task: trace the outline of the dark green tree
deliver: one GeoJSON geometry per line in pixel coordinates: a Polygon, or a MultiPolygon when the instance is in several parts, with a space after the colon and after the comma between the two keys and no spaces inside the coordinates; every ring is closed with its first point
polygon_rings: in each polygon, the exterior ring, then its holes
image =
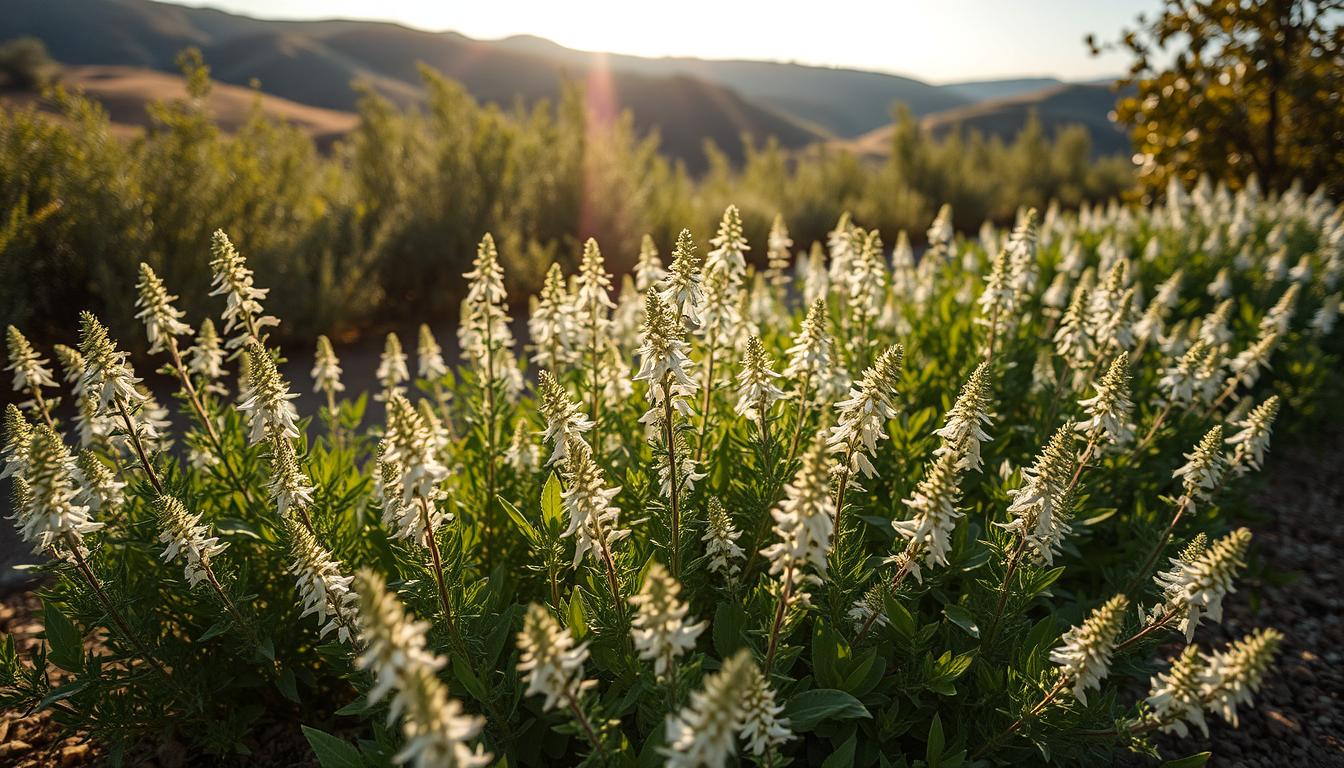
{"type": "Polygon", "coordinates": [[[1344,35],[1340,25],[1344,4],[1338,0],[1278,0],[1228,2],[1224,0],[1167,0],[1157,18],[1139,17],[1136,28],[1125,30],[1118,41],[1102,44],[1088,36],[1093,53],[1118,48],[1132,54],[1133,62],[1120,87],[1132,86],[1116,103],[1117,120],[1129,126],[1139,160],[1141,181],[1151,188],[1160,188],[1174,175],[1188,183],[1204,172],[1236,184],[1255,174],[1266,188],[1282,189],[1298,178],[1310,189],[1323,182],[1338,191],[1344,163],[1344,35]]]}

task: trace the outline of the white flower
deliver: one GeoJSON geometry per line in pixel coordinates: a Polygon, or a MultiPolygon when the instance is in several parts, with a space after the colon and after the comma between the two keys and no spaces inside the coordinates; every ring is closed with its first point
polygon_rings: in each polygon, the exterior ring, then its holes
{"type": "Polygon", "coordinates": [[[870,459],[876,457],[876,442],[887,438],[884,425],[898,413],[892,401],[901,371],[904,349],[898,344],[883,351],[873,365],[865,371],[859,384],[850,390],[848,398],[837,403],[835,407],[838,412],[837,424],[832,427],[827,438],[828,450],[842,455],[849,463],[848,471],[861,473],[867,477],[875,477],[876,471],[870,459]]]}
{"type": "Polygon", "coordinates": [[[22,478],[28,466],[30,446],[35,430],[15,404],[9,403],[5,406],[4,429],[4,446],[0,454],[4,464],[0,471],[0,479],[13,476],[22,478]]]}
{"type": "Polygon", "coordinates": [[[118,403],[126,406],[128,410],[145,403],[147,398],[136,386],[141,380],[136,378],[125,353],[117,350],[106,329],[91,313],[81,312],[81,337],[80,350],[85,362],[82,385],[86,393],[97,402],[97,407],[100,412],[106,411],[110,405],[118,403]]]}
{"type": "Polygon", "coordinates": [[[479,244],[473,270],[463,275],[469,282],[468,294],[462,303],[461,322],[458,329],[459,344],[465,357],[472,362],[484,386],[503,381],[507,384],[511,369],[517,373],[512,355],[502,353],[512,349],[515,343],[510,326],[503,272],[493,238],[488,232],[479,244]]]}
{"type": "Polygon", "coordinates": [[[1340,293],[1334,293],[1324,299],[1321,305],[1313,315],[1310,325],[1311,329],[1322,335],[1330,335],[1333,331],[1339,316],[1342,299],[1340,293]]]}
{"type": "Polygon", "coordinates": [[[76,460],[75,476],[79,490],[76,503],[88,506],[90,513],[107,516],[115,512],[123,504],[126,483],[118,480],[117,474],[92,451],[86,450],[81,452],[76,460]]]}
{"type": "Polygon", "coordinates": [[[1234,446],[1233,455],[1230,461],[1232,471],[1239,476],[1253,470],[1259,470],[1262,466],[1265,454],[1268,448],[1273,424],[1279,409],[1279,399],[1276,394],[1251,410],[1244,419],[1235,424],[1241,429],[1226,440],[1226,444],[1234,446]]]}
{"type": "Polygon", "coordinates": [[[629,598],[629,602],[637,609],[631,624],[631,633],[637,653],[641,659],[653,661],[655,676],[660,679],[667,676],[678,658],[694,648],[696,640],[708,625],[704,622],[691,623],[686,620],[689,608],[679,597],[681,586],[661,564],[655,562],[648,569],[639,593],[629,598]]]}
{"type": "MultiPolygon", "coordinates": [[[[910,497],[902,501],[913,513],[910,520],[893,520],[892,525],[898,535],[909,542],[908,557],[921,558],[926,566],[946,565],[951,543],[950,537],[958,519],[964,515],[955,507],[959,497],[960,470],[963,460],[958,452],[953,451],[937,456],[910,497]]],[[[923,578],[916,559],[911,570],[918,580],[923,578]]]]}
{"type": "Polygon", "coordinates": [[[188,372],[204,380],[206,391],[222,395],[227,393],[226,388],[218,381],[225,375],[224,366],[225,354],[213,322],[210,318],[204,318],[201,323],[194,345],[186,350],[188,372]]]}
{"type": "Polygon", "coordinates": [[[374,399],[385,402],[394,395],[404,394],[405,389],[401,384],[410,378],[408,367],[408,358],[402,347],[399,337],[394,333],[388,333],[385,340],[385,345],[375,374],[382,388],[381,392],[375,395],[374,399]]]}
{"type": "Polygon", "coordinates": [[[642,293],[653,289],[662,284],[668,275],[659,256],[658,250],[651,235],[644,234],[641,241],[640,251],[635,268],[635,289],[642,293]]]}
{"type": "Polygon", "coordinates": [[[249,443],[255,444],[270,436],[279,436],[289,439],[297,439],[299,435],[297,410],[291,401],[298,396],[290,392],[288,383],[280,376],[274,359],[269,351],[258,343],[252,341],[246,348],[249,370],[248,384],[246,388],[247,397],[237,406],[250,422],[249,443]]]}
{"type": "Polygon", "coordinates": [[[1239,570],[1245,566],[1244,558],[1252,536],[1248,529],[1240,528],[1217,540],[1206,550],[1198,552],[1188,551],[1179,558],[1171,558],[1172,569],[1158,574],[1154,580],[1162,588],[1167,604],[1181,615],[1180,629],[1185,630],[1187,641],[1191,640],[1203,616],[1207,616],[1215,622],[1221,621],[1223,596],[1235,591],[1234,580],[1239,570]]]}
{"type": "Polygon", "coordinates": [[[315,392],[333,395],[345,390],[345,385],[341,382],[342,370],[339,359],[336,355],[329,339],[324,335],[318,335],[313,367],[311,371],[315,392]]]}
{"type": "Polygon", "coordinates": [[[222,315],[224,322],[223,334],[237,333],[225,343],[227,348],[234,349],[249,341],[264,342],[263,328],[279,325],[278,319],[264,314],[260,301],[266,297],[269,290],[256,288],[253,282],[253,273],[246,265],[246,260],[236,250],[223,230],[213,232],[211,248],[213,258],[210,264],[213,275],[211,296],[221,295],[226,297],[226,307],[222,315]]]}
{"type": "Polygon", "coordinates": [[[759,758],[770,752],[775,748],[793,739],[794,735],[789,728],[789,719],[781,717],[784,707],[776,702],[775,692],[759,669],[752,665],[750,680],[746,688],[742,691],[740,736],[746,743],[747,748],[759,758]]]}
{"type": "Polygon", "coordinates": [[[770,561],[770,574],[778,575],[790,586],[796,586],[808,581],[820,581],[815,576],[809,577],[805,570],[809,568],[822,578],[827,576],[827,555],[830,549],[835,517],[835,502],[831,494],[825,444],[819,440],[802,457],[800,468],[794,478],[784,489],[784,499],[770,512],[775,522],[773,532],[778,541],[762,550],[761,554],[770,561]]]}
{"type": "Polygon", "coordinates": [[[752,335],[748,341],[746,351],[738,378],[738,399],[735,409],[735,413],[759,424],[767,416],[772,405],[783,398],[784,394],[774,381],[781,375],[773,370],[772,363],[758,336],[752,335]]]}
{"type": "Polygon", "coordinates": [[[885,609],[884,602],[883,584],[875,583],[853,602],[846,616],[853,624],[856,632],[860,631],[871,622],[875,626],[881,627],[889,624],[885,609]]]}
{"type": "Polygon", "coordinates": [[[656,293],[646,294],[645,315],[639,350],[640,366],[633,380],[648,382],[647,399],[650,407],[640,419],[652,435],[667,406],[687,420],[694,415],[689,400],[696,390],[696,383],[688,371],[691,365],[685,331],[677,315],[656,293]]]}
{"type": "Polygon", "coordinates": [[[148,351],[152,354],[167,348],[178,336],[192,334],[192,328],[180,320],[185,314],[171,305],[178,297],[168,293],[162,281],[147,263],[141,262],[139,269],[138,296],[135,306],[141,310],[136,314],[136,318],[143,321],[150,346],[148,351]]]}
{"type": "Polygon", "coordinates": [[[23,540],[32,545],[34,552],[40,552],[62,542],[81,549],[84,534],[103,528],[103,523],[91,521],[89,505],[80,502],[80,493],[75,481],[77,470],[75,459],[54,429],[41,424],[25,436],[21,430],[7,436],[8,446],[14,448],[11,460],[17,455],[24,456],[17,466],[21,473],[16,479],[16,490],[21,484],[23,493],[17,493],[22,503],[15,505],[13,517],[23,540]]]}
{"type": "MultiPolygon", "coordinates": [[[[441,496],[437,487],[450,473],[438,458],[439,445],[433,424],[402,395],[393,393],[387,405],[386,441],[390,449],[387,459],[398,463],[402,471],[400,481],[403,490],[402,505],[409,505],[417,498],[432,502],[441,496]]],[[[433,416],[432,408],[427,415],[433,416]]]]}
{"type": "Polygon", "coordinates": [[[1190,405],[1202,390],[1202,379],[1201,372],[1206,366],[1208,357],[1218,354],[1202,340],[1197,340],[1169,367],[1164,369],[1158,383],[1158,387],[1165,395],[1167,402],[1173,405],[1190,405]]]}
{"type": "Polygon", "coordinates": [[[701,283],[702,278],[700,260],[696,253],[696,249],[689,230],[683,229],[678,235],[669,274],[658,296],[663,303],[675,309],[678,316],[683,318],[693,326],[698,326],[701,322],[701,309],[705,299],[701,283]]]}
{"type": "Polygon", "coordinates": [[[546,428],[542,435],[543,441],[553,444],[553,451],[545,463],[550,466],[566,460],[568,447],[573,440],[587,449],[588,445],[582,436],[594,427],[593,421],[581,410],[578,402],[571,399],[564,387],[547,371],[543,370],[539,375],[538,387],[540,396],[539,411],[546,424],[546,428]]]}
{"type": "Polygon", "coordinates": [[[315,490],[310,480],[301,469],[291,441],[279,435],[273,435],[270,442],[271,448],[272,478],[269,487],[277,515],[283,519],[289,517],[292,510],[306,510],[311,507],[315,490]]]}
{"type": "Polygon", "coordinates": [[[668,715],[666,722],[666,747],[659,748],[668,768],[699,768],[703,766],[722,767],[736,751],[736,739],[744,724],[745,693],[753,686],[753,678],[761,676],[748,651],[744,649],[724,661],[718,672],[706,676],[702,689],[692,694],[689,704],[678,712],[668,715]]]}
{"type": "Polygon", "coordinates": [[[1204,699],[1210,703],[1210,707],[1235,727],[1239,724],[1236,710],[1239,705],[1251,705],[1252,694],[1257,691],[1276,654],[1284,636],[1274,629],[1260,629],[1228,645],[1226,650],[1212,654],[1207,660],[1207,665],[1202,678],[1204,699]]]}
{"type": "Polygon", "coordinates": [[[533,349],[532,360],[544,370],[559,370],[577,359],[573,349],[578,333],[573,309],[560,265],[553,262],[548,271],[540,294],[529,315],[528,327],[533,349]]]}
{"type": "Polygon", "coordinates": [[[827,307],[824,299],[817,299],[811,305],[792,346],[787,351],[788,363],[783,374],[796,382],[800,397],[805,392],[815,397],[820,382],[824,382],[832,373],[832,339],[827,328],[827,307]]]}
{"type": "Polygon", "coordinates": [[[419,328],[417,351],[417,371],[419,378],[432,382],[438,381],[448,375],[449,371],[443,357],[442,350],[430,328],[427,324],[421,324],[419,328]]]}
{"type": "Polygon", "coordinates": [[[583,665],[588,656],[587,643],[576,645],[572,634],[561,626],[543,605],[531,603],[524,617],[523,630],[516,636],[521,655],[517,670],[526,674],[527,686],[526,695],[540,695],[544,696],[543,709],[548,710],[561,706],[576,706],[581,692],[596,685],[596,681],[583,680],[583,665]]]}
{"type": "Polygon", "coordinates": [[[1101,434],[1117,445],[1123,445],[1133,438],[1133,426],[1129,420],[1133,406],[1130,396],[1130,377],[1128,352],[1121,352],[1095,387],[1097,393],[1092,397],[1078,402],[1089,418],[1076,424],[1076,430],[1090,435],[1101,434]]]}
{"type": "Polygon", "coordinates": [[[780,287],[789,284],[789,278],[786,273],[792,258],[792,248],[794,243],[790,236],[781,214],[776,214],[769,232],[767,242],[767,269],[765,275],[767,281],[770,285],[780,287]]]}
{"type": "Polygon", "coordinates": [[[711,496],[708,501],[706,532],[702,538],[706,545],[705,552],[709,570],[720,577],[732,579],[740,572],[741,568],[738,561],[745,560],[745,554],[738,542],[740,533],[717,496],[711,496]]]}
{"type": "Polygon", "coordinates": [[[1072,692],[1079,702],[1086,705],[1086,688],[1100,688],[1101,682],[1107,675],[1111,658],[1128,606],[1128,599],[1123,595],[1117,595],[1105,604],[1094,610],[1081,626],[1074,626],[1062,636],[1062,645],[1051,652],[1050,660],[1061,667],[1061,674],[1072,681],[1072,692]]]}
{"type": "Polygon", "coordinates": [[[1215,425],[1200,441],[1191,453],[1183,454],[1188,461],[1172,473],[1173,477],[1183,479],[1183,495],[1188,497],[1192,510],[1196,501],[1207,500],[1211,494],[1221,483],[1226,467],[1226,460],[1221,453],[1223,434],[1222,425],[1215,425]]]}
{"type": "Polygon", "coordinates": [[[1067,422],[1055,432],[1030,467],[1023,471],[1024,480],[1021,487],[1006,491],[1012,500],[1007,510],[1014,518],[1010,522],[996,524],[1023,537],[1028,550],[1037,564],[1051,566],[1063,540],[1070,532],[1071,500],[1064,495],[1072,476],[1074,457],[1071,449],[1073,426],[1067,422]]]}
{"type": "Polygon", "coordinates": [[[596,465],[588,448],[572,437],[567,449],[568,457],[566,464],[566,488],[562,493],[563,506],[568,516],[568,525],[562,536],[575,536],[576,542],[573,565],[576,569],[586,554],[598,561],[602,560],[604,550],[608,551],[614,542],[629,536],[630,531],[619,528],[619,510],[610,503],[620,491],[620,487],[606,487],[602,470],[596,465]]]}
{"type": "Polygon", "coordinates": [[[432,653],[424,645],[430,625],[415,620],[405,612],[396,597],[387,591],[381,578],[365,569],[358,574],[356,584],[365,650],[355,664],[361,669],[369,670],[375,675],[375,684],[369,694],[370,703],[376,703],[395,690],[389,710],[389,723],[401,717],[405,745],[393,758],[395,762],[422,768],[481,768],[491,763],[492,757],[478,746],[473,750],[466,742],[478,736],[484,725],[483,718],[465,713],[457,700],[449,698],[447,689],[435,673],[447,663],[445,659],[432,653]]]}
{"type": "Polygon", "coordinates": [[[340,642],[351,642],[359,628],[358,597],[350,588],[354,577],[342,575],[339,564],[302,524],[289,520],[287,526],[290,536],[291,561],[288,571],[296,577],[303,608],[301,618],[315,614],[321,627],[318,637],[324,637],[334,629],[340,642]]]}
{"type": "Polygon", "coordinates": [[[709,241],[714,248],[706,254],[703,270],[705,276],[721,271],[727,278],[728,285],[734,288],[742,284],[746,272],[745,252],[750,250],[743,233],[743,228],[738,207],[729,204],[724,212],[716,236],[709,241]]]}
{"type": "Polygon", "coordinates": [[[1162,724],[1161,731],[1185,737],[1190,733],[1186,723],[1195,725],[1207,738],[1208,728],[1204,715],[1203,680],[1205,669],[1205,661],[1197,646],[1188,644],[1166,673],[1157,673],[1150,682],[1150,692],[1146,700],[1152,711],[1152,717],[1162,724]]]}
{"type": "Polygon", "coordinates": [[[1209,296],[1218,299],[1226,299],[1231,296],[1233,288],[1230,275],[1230,270],[1225,267],[1218,271],[1214,279],[1207,287],[1206,291],[1209,296]]]}
{"type": "Polygon", "coordinates": [[[517,423],[509,445],[505,452],[504,457],[507,463],[516,471],[521,474],[528,474],[536,472],[540,467],[540,448],[532,438],[533,433],[527,419],[519,419],[517,423]]]}
{"type": "Polygon", "coordinates": [[[191,514],[179,500],[173,497],[161,495],[155,501],[156,513],[161,530],[158,541],[166,545],[161,558],[167,563],[182,557],[185,561],[184,574],[190,587],[194,587],[211,575],[211,560],[226,548],[228,544],[220,543],[216,537],[210,535],[209,525],[201,523],[201,513],[191,514]]]}
{"type": "Polygon", "coordinates": [[[989,378],[989,362],[979,364],[963,387],[951,410],[947,413],[944,426],[933,432],[943,440],[941,446],[934,451],[936,456],[952,451],[958,452],[961,457],[961,464],[957,469],[981,471],[981,444],[992,440],[983,427],[993,424],[989,411],[992,396],[989,378]]]}
{"type": "Polygon", "coordinates": [[[16,392],[29,393],[44,387],[56,387],[49,361],[38,353],[24,335],[15,326],[11,325],[7,327],[7,340],[9,364],[5,370],[13,372],[13,388],[16,392]]]}

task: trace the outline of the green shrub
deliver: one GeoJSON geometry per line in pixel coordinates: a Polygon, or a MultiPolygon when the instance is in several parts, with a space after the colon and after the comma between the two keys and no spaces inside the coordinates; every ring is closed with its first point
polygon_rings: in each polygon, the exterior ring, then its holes
{"type": "Polygon", "coordinates": [[[66,726],[91,732],[120,762],[161,741],[184,741],[199,755],[248,756],[262,733],[303,731],[322,765],[500,764],[720,764],[729,755],[760,764],[929,765],[1096,761],[1124,749],[1152,752],[1150,733],[1202,726],[1205,710],[1231,719],[1266,673],[1280,635],[1267,628],[1213,654],[1194,643],[1168,669],[1156,650],[1216,621],[1246,559],[1251,533],[1231,526],[1278,412],[1319,417],[1318,394],[1337,377],[1341,209],[1295,191],[1270,199],[1203,186],[1154,210],[1120,207],[1022,213],[1011,233],[984,229],[980,242],[955,239],[944,207],[920,261],[845,217],[831,234],[829,255],[792,262],[782,225],[767,242],[768,269],[754,272],[738,209],[729,208],[703,259],[688,231],[678,237],[667,269],[646,246],[631,285],[616,296],[598,244],[587,243],[571,280],[557,266],[527,320],[535,347],[514,339],[501,258],[490,235],[479,244],[461,311],[461,366],[450,369],[427,328],[411,356],[389,335],[374,393],[342,392],[340,363],[326,338],[319,339],[313,387],[329,404],[314,415],[296,413],[268,342],[274,304],[223,232],[211,240],[213,301],[226,309],[194,342],[166,282],[142,265],[136,309],[192,426],[174,435],[96,316],[83,315],[79,349],[57,348],[79,415],[70,425],[52,421],[57,379],[42,354],[11,328],[10,364],[25,407],[8,411],[4,455],[23,537],[46,553],[45,643],[25,659],[0,645],[0,704],[48,709],[66,726]],[[365,414],[370,394],[384,405],[381,422],[365,414]]]}

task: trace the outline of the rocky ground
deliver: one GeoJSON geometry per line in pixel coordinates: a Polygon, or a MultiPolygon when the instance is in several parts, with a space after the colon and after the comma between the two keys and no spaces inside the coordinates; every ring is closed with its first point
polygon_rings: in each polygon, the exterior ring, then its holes
{"type": "MultiPolygon", "coordinates": [[[[1256,708],[1242,711],[1239,729],[1212,717],[1209,738],[1159,738],[1162,755],[1170,760],[1206,750],[1214,754],[1208,765],[1217,768],[1344,768],[1344,431],[1319,433],[1312,442],[1275,446],[1276,453],[1266,472],[1266,482],[1252,499],[1258,518],[1250,523],[1255,533],[1253,552],[1260,562],[1239,592],[1227,599],[1225,622],[1200,632],[1203,645],[1221,644],[1258,626],[1274,626],[1286,634],[1279,665],[1256,697],[1256,708]]],[[[97,765],[98,749],[77,736],[64,736],[46,714],[28,716],[15,712],[0,712],[0,765],[22,768],[97,765]]],[[[32,617],[40,605],[29,592],[13,591],[0,595],[0,633],[15,633],[22,648],[30,648],[40,627],[32,617]]],[[[141,764],[173,768],[189,763],[170,745],[141,764]]],[[[304,759],[288,752],[279,765],[304,759]]]]}
{"type": "Polygon", "coordinates": [[[1285,634],[1278,667],[1256,697],[1256,708],[1242,713],[1240,728],[1233,728],[1214,716],[1209,739],[1163,740],[1164,754],[1173,758],[1208,749],[1214,756],[1209,765],[1219,768],[1344,767],[1344,431],[1324,430],[1307,444],[1276,445],[1277,457],[1268,470],[1265,483],[1252,499],[1253,507],[1263,513],[1265,519],[1253,522],[1253,555],[1263,561],[1267,576],[1227,599],[1225,621],[1206,635],[1203,642],[1221,644],[1260,626],[1274,626],[1285,634]]]}

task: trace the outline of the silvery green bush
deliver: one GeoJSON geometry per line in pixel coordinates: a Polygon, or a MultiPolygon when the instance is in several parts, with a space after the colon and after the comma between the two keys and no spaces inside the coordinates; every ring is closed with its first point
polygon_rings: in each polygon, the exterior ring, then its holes
{"type": "Polygon", "coordinates": [[[468,275],[453,366],[427,326],[411,348],[389,334],[372,393],[346,391],[336,348],[319,337],[310,381],[286,381],[267,337],[279,322],[239,249],[220,231],[208,245],[216,318],[186,318],[166,284],[142,265],[134,306],[175,402],[159,403],[98,318],[84,312],[76,341],[46,353],[9,328],[9,369],[23,405],[7,409],[3,458],[19,532],[45,560],[45,642],[22,658],[9,637],[0,648],[0,704],[50,710],[61,724],[93,734],[119,763],[164,740],[187,742],[202,757],[244,761],[275,726],[304,734],[322,766],[548,764],[957,766],[1100,760],[1124,749],[1154,754],[1151,735],[1206,730],[1212,717],[1235,723],[1271,666],[1281,634],[1268,626],[1216,648],[1200,632],[1220,620],[1252,557],[1252,534],[1233,520],[1281,422],[1280,432],[1321,413],[1321,393],[1337,385],[1339,281],[1344,269],[1344,211],[1318,194],[1200,186],[1170,188],[1164,204],[1021,212],[1013,229],[957,238],[945,206],[918,257],[902,231],[889,249],[880,235],[843,216],[824,244],[800,255],[778,218],[766,243],[749,244],[732,206],[704,246],[683,231],[664,258],[650,237],[619,286],[590,240],[573,276],[552,265],[518,340],[496,245],[486,234],[468,275]],[[324,406],[302,414],[293,401],[307,387],[324,406]]]}

